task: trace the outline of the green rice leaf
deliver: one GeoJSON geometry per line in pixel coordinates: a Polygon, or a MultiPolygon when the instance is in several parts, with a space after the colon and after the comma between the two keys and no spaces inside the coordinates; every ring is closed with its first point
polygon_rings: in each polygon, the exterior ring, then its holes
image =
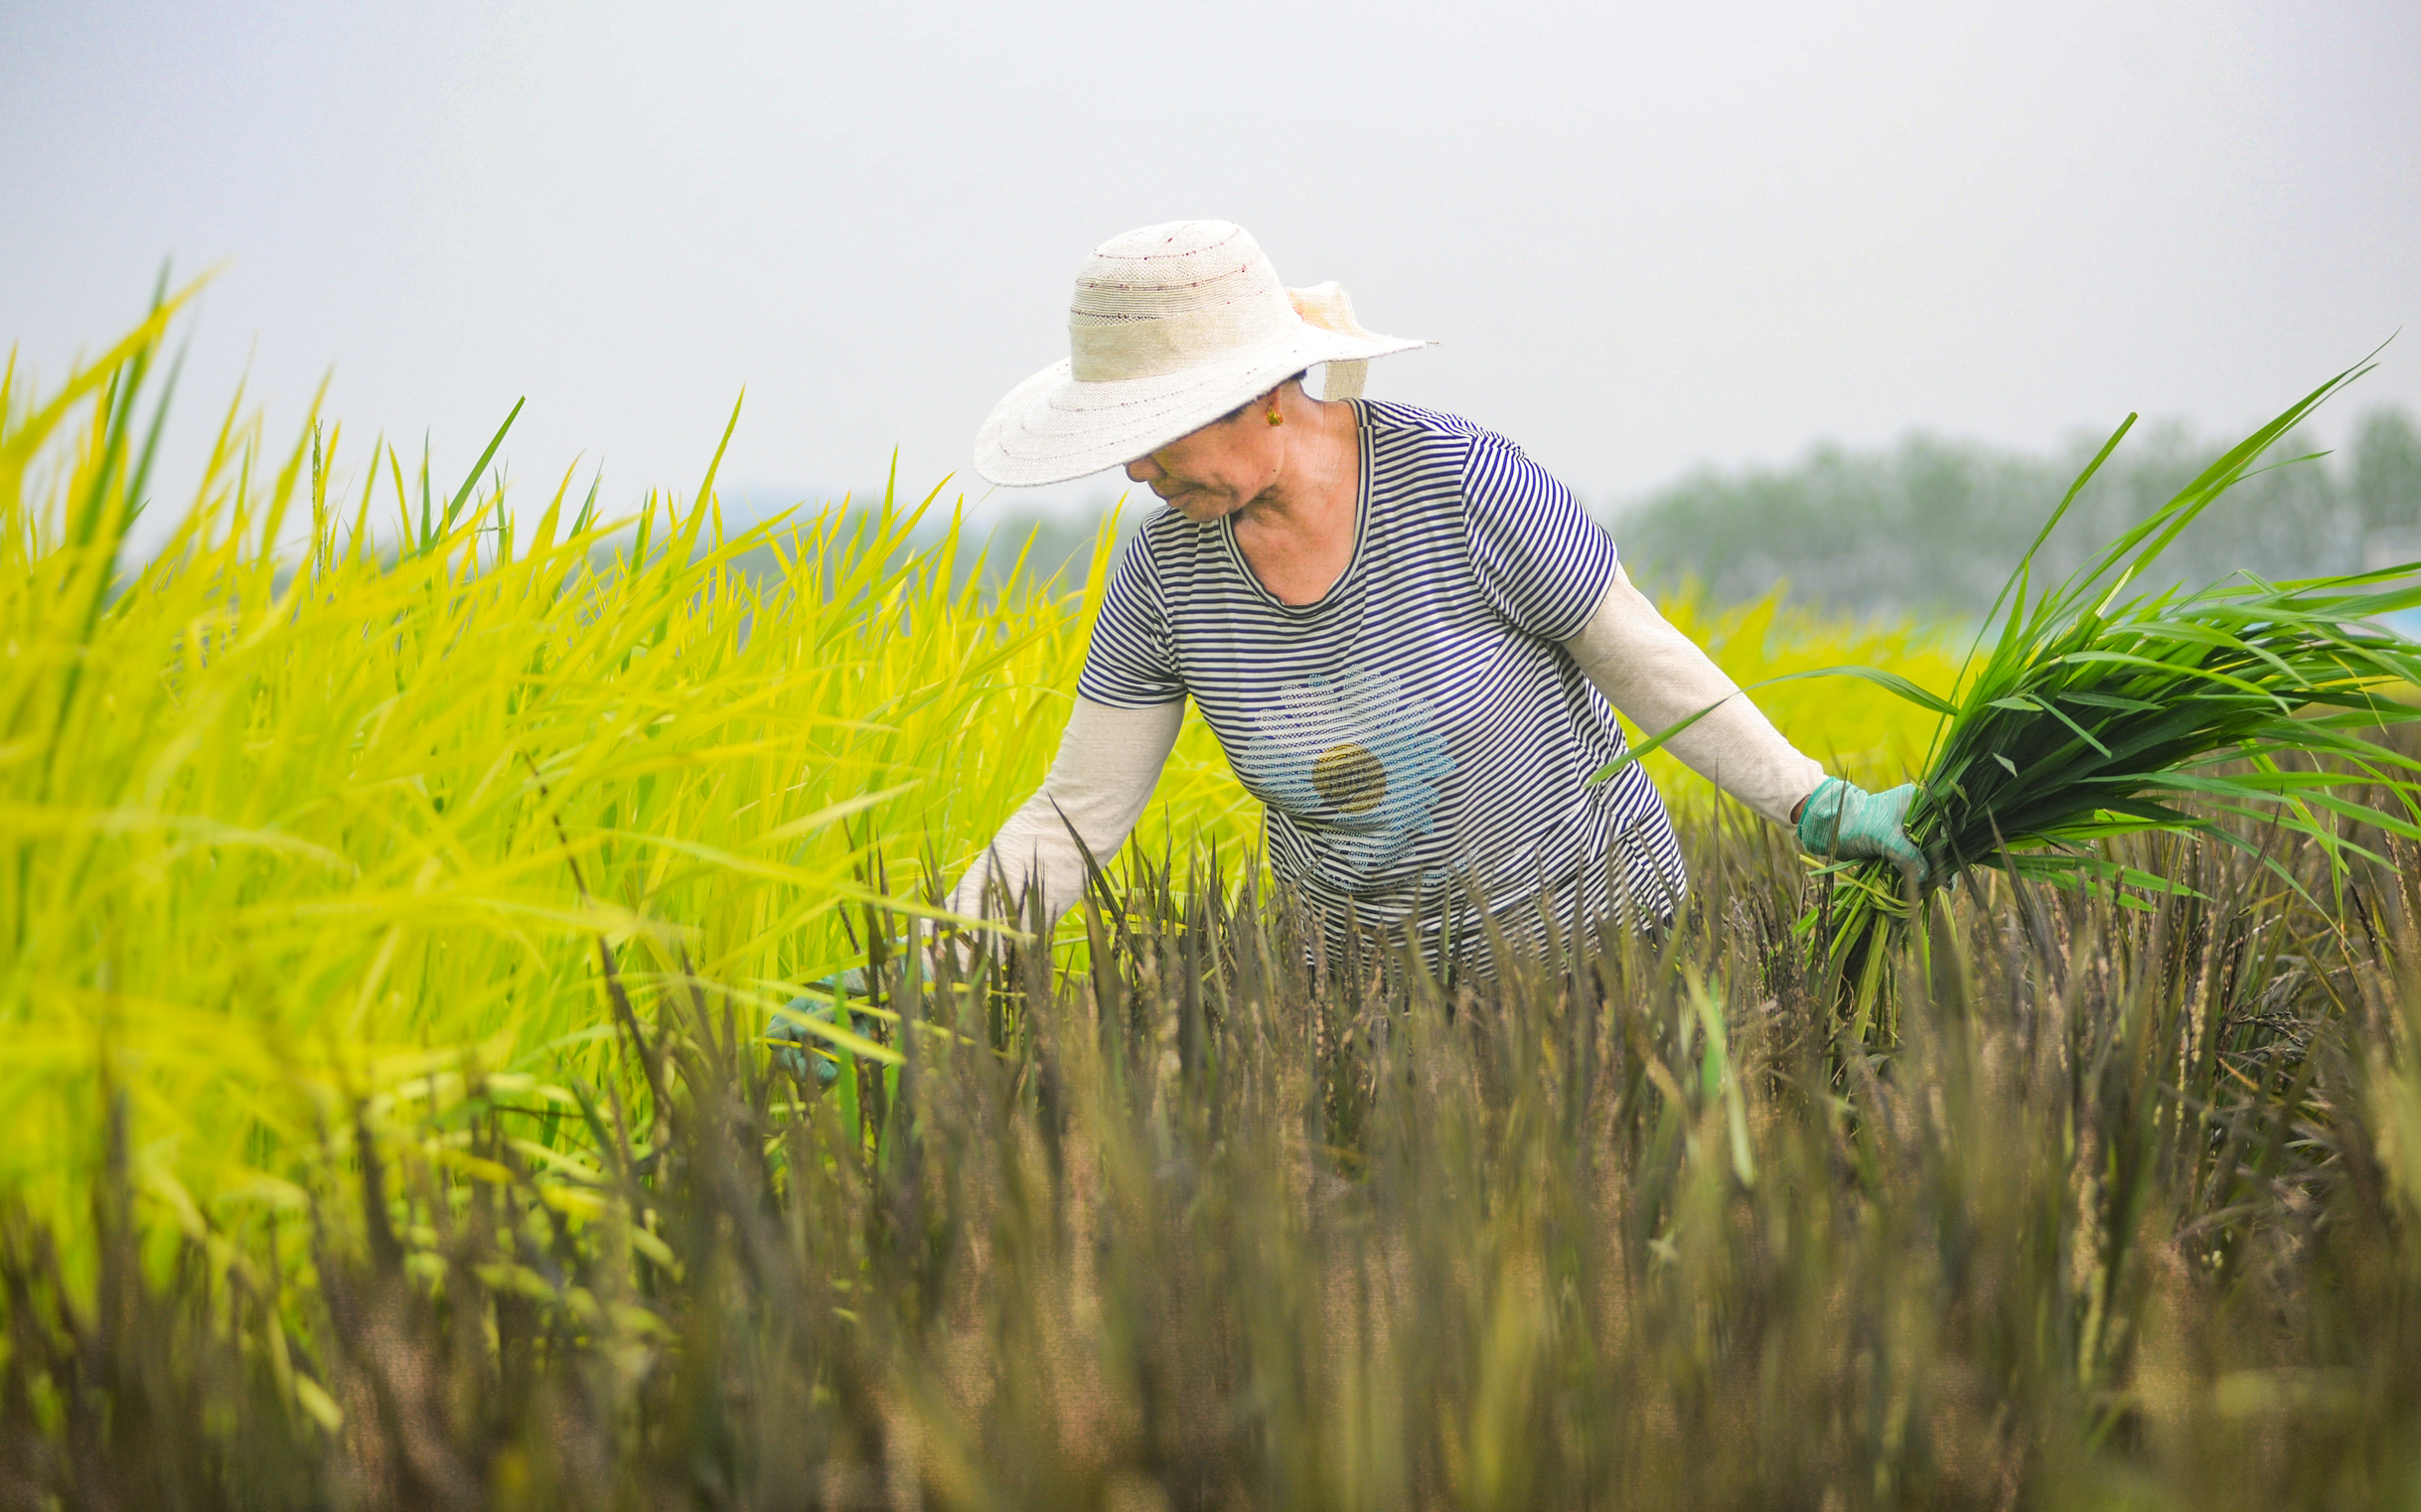
{"type": "MultiPolygon", "coordinates": [[[[2115,876],[2089,847],[2144,832],[2210,832],[2243,841],[2227,825],[2242,821],[2313,838],[2336,862],[2374,857],[2360,830],[2421,841],[2421,761],[2376,743],[2376,728],[2421,716],[2421,709],[2387,695],[2421,683],[2421,648],[2363,622],[2421,604],[2421,581],[2384,570],[2276,585],[2249,571],[2195,591],[2180,585],[2141,587],[2163,552],[2324,400],[2366,371],[2367,360],[2333,377],[2218,457],[2174,497],[2118,535],[2057,587],[2026,599],[2042,545],[2129,428],[2122,424],[2054,508],[1995,602],[1999,637],[1979,664],[1983,631],[1941,712],[1946,715],[1909,814],[1910,832],[1931,856],[2071,883],[2101,878],[2146,891],[2163,879],[2115,876]]],[[[1843,873],[1829,953],[1848,982],[1861,981],[1882,933],[1902,927],[1907,917],[1888,876],[1859,869],[1843,873]]]]}

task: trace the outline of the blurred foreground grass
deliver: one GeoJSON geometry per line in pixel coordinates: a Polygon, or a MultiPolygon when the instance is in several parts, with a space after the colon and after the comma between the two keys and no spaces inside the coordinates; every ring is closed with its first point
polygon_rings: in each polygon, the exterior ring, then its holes
{"type": "MultiPolygon", "coordinates": [[[[2139,841],[2128,859],[2194,892],[2120,901],[1979,879],[1900,945],[1901,1042],[1890,1058],[1845,1053],[1795,921],[1810,893],[1785,836],[1682,785],[1694,906],[1663,948],[1611,935],[1449,994],[1363,962],[1306,967],[1298,922],[1247,864],[1253,818],[1200,729],[1191,731],[1115,888],[1057,955],[1010,952],[970,982],[922,983],[896,954],[830,1092],[769,1062],[756,1031],[800,985],[901,934],[921,890],[984,839],[1048,762],[1098,583],[983,596],[897,543],[909,511],[722,536],[711,503],[654,503],[608,568],[592,558],[615,535],[570,494],[507,507],[477,476],[451,493],[376,448],[344,491],[334,429],[274,454],[237,423],[162,553],[119,561],[145,472],[145,366],[165,316],[56,394],[0,396],[0,809],[9,850],[1,873],[0,1506],[717,1507],[2363,1506],[2421,1497],[2421,1097],[2411,880],[2383,870],[2338,887],[2311,846],[2265,836],[2276,870],[2209,842],[2139,841]],[[770,539],[790,570],[761,585],[730,562],[770,539]]],[[[1922,635],[1673,604],[1743,682],[1817,664],[1882,663],[1937,686],[1949,670],[1922,635]]],[[[1874,781],[1912,765],[1929,730],[1862,684],[1787,683],[1762,699],[1796,740],[1874,781]]]]}
{"type": "MultiPolygon", "coordinates": [[[[1282,902],[1136,867],[1096,930],[1092,972],[1059,977],[1038,953],[989,961],[972,983],[887,972],[882,1009],[832,1091],[768,1065],[738,983],[660,973],[635,983],[616,1078],[549,1100],[466,1061],[403,1101],[359,1106],[299,1213],[234,1252],[206,1224],[146,1260],[131,1179],[96,1182],[97,1281],[73,1282],[21,1209],[1,1227],[0,1494],[12,1504],[426,1507],[2379,1507],[2421,1492],[2421,1122],[2413,880],[2382,873],[2321,912],[2253,858],[2211,840],[2144,842],[2130,858],[2197,889],[2139,909],[1987,876],[1939,911],[1903,966],[1902,1047],[1884,1062],[1836,1055],[1829,984],[1800,972],[1798,865],[1775,835],[1697,824],[1695,905],[1661,951],[1617,933],[1453,994],[1302,966],[1304,931],[1282,902]]],[[[2315,844],[2277,857],[2317,897],[2330,892],[2315,844]]]]}

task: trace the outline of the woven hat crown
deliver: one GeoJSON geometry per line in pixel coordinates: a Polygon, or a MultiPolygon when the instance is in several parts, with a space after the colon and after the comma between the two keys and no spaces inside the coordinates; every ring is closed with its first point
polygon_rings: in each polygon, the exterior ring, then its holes
{"type": "Polygon", "coordinates": [[[1209,364],[1243,349],[1284,339],[1301,323],[1272,263],[1248,231],[1224,220],[1166,223],[1128,232],[1094,249],[1079,269],[1069,316],[1073,378],[1088,383],[1160,377],[1209,364]]]}
{"type": "Polygon", "coordinates": [[[1328,399],[1358,397],[1368,361],[1429,344],[1367,331],[1354,318],[1350,300],[1336,282],[1287,290],[1253,236],[1229,221],[1170,222],[1126,232],[1098,246],[1079,266],[1069,310],[1069,355],[1018,384],[993,408],[977,437],[977,468],[985,479],[1013,487],[1062,482],[1132,461],[1215,420],[1308,368],[1325,368],[1328,399]]]}

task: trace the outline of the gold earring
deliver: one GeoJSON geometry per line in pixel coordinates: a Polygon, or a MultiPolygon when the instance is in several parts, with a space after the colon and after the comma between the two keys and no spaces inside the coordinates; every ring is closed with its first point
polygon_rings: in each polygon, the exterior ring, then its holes
{"type": "Polygon", "coordinates": [[[1272,426],[1279,426],[1284,424],[1284,418],[1277,406],[1273,405],[1266,415],[1267,423],[1272,426]]]}

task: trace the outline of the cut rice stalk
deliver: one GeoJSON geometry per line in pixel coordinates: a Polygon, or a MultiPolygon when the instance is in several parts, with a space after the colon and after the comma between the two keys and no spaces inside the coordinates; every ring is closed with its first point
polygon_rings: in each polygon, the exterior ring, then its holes
{"type": "Polygon", "coordinates": [[[1972,651],[1949,702],[1923,699],[1945,716],[1905,824],[1932,868],[1923,886],[1911,889],[1888,861],[1837,867],[1825,951],[1848,990],[1863,996],[1877,981],[1878,947],[1912,916],[1912,906],[1971,866],[1996,867],[2027,878],[2159,891],[2172,884],[2119,864],[2104,842],[2150,831],[2203,831],[2252,849],[2225,821],[2250,818],[2313,837],[2341,871],[2354,855],[2380,860],[2349,832],[2357,826],[2421,841],[2421,762],[2371,738],[2383,727],[2421,716],[2421,709],[2390,694],[2421,683],[2421,646],[2379,627],[2386,617],[2421,605],[2421,562],[2345,576],[2273,583],[2249,570],[2197,590],[2134,591],[2168,545],[2324,400],[2368,369],[2360,365],[2334,378],[2237,445],[2067,580],[2027,604],[2034,555],[2135,420],[2131,415],[2078,478],[2013,572],[1986,625],[2008,607],[1988,656],[1972,651]]]}

